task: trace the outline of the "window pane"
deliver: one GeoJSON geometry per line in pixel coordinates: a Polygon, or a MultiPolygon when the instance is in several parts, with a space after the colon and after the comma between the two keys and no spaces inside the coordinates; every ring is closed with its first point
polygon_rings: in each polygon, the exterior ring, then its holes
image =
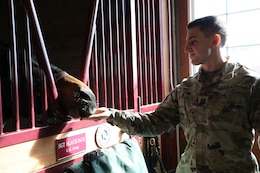
{"type": "Polygon", "coordinates": [[[228,47],[239,46],[250,45],[255,44],[259,44],[259,39],[258,34],[260,30],[260,23],[256,22],[255,18],[260,15],[260,10],[256,10],[258,11],[250,11],[241,13],[237,13],[228,15],[228,25],[227,23],[228,31],[228,47]]]}
{"type": "Polygon", "coordinates": [[[256,45],[258,46],[248,46],[244,47],[230,48],[228,49],[228,53],[230,56],[230,61],[234,62],[238,62],[260,73],[259,62],[259,56],[258,56],[260,48],[260,45],[256,45]]]}
{"type": "Polygon", "coordinates": [[[227,3],[227,8],[229,13],[237,12],[242,11],[250,10],[260,8],[260,1],[258,0],[228,0],[227,3]]]}
{"type": "Polygon", "coordinates": [[[194,8],[192,13],[194,18],[199,18],[208,15],[216,15],[225,14],[226,12],[226,0],[191,0],[191,4],[194,8]]]}

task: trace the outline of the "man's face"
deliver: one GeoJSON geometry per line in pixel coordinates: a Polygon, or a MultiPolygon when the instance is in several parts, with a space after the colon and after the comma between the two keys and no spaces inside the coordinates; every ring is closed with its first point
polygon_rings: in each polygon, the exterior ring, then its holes
{"type": "Polygon", "coordinates": [[[186,43],[184,51],[189,54],[189,57],[193,65],[197,65],[206,63],[208,61],[211,54],[212,38],[213,37],[205,37],[204,33],[200,31],[199,27],[194,27],[187,30],[186,43]]]}

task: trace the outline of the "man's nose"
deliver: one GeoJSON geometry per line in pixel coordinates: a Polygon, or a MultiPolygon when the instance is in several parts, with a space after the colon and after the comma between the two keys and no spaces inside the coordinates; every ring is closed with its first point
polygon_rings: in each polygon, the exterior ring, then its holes
{"type": "Polygon", "coordinates": [[[187,43],[186,43],[184,48],[184,52],[187,53],[189,53],[191,48],[189,44],[187,43]]]}

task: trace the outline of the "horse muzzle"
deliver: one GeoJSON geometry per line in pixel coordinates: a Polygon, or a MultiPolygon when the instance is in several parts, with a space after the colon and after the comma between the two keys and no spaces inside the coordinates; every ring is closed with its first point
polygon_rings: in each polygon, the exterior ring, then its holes
{"type": "Polygon", "coordinates": [[[90,115],[94,114],[96,110],[96,99],[95,95],[91,89],[85,84],[81,81],[74,77],[66,73],[56,81],[56,85],[58,93],[58,100],[60,107],[62,110],[64,114],[68,114],[72,116],[74,118],[82,118],[87,117],[90,115]]]}

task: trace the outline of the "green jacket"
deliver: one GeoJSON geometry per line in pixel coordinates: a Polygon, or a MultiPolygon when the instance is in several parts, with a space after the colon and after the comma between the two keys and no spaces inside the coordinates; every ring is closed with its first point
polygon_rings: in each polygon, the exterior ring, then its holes
{"type": "Polygon", "coordinates": [[[260,79],[258,74],[237,63],[229,63],[229,62],[211,78],[207,80],[201,68],[194,76],[183,80],[176,88],[171,91],[154,112],[145,114],[126,112],[112,109],[112,115],[106,120],[110,123],[116,125],[129,134],[133,134],[143,136],[151,136],[158,135],[173,128],[178,124],[183,128],[187,143],[185,150],[177,167],[176,173],[255,173],[259,173],[257,161],[252,151],[251,152],[254,139],[255,131],[259,134],[260,130],[260,79]]]}

